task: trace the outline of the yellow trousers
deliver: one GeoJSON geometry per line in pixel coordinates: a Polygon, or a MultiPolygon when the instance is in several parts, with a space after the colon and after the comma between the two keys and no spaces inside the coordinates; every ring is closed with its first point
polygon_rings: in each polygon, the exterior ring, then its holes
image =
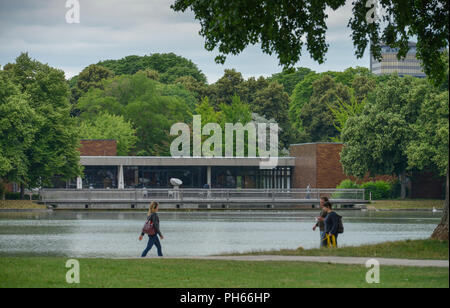
{"type": "Polygon", "coordinates": [[[326,234],[325,237],[326,237],[327,245],[328,248],[336,248],[336,239],[335,235],[332,234],[331,236],[328,234],[326,234]]]}

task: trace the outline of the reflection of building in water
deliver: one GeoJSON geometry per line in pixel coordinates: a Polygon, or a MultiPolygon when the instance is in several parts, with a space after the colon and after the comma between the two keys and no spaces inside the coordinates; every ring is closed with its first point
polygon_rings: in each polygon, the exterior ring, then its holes
{"type": "Polygon", "coordinates": [[[396,73],[400,76],[404,76],[407,75],[422,78],[426,77],[421,66],[421,62],[416,56],[416,43],[409,42],[409,46],[410,48],[404,60],[400,60],[397,58],[398,48],[391,48],[388,46],[382,44],[381,49],[382,60],[378,61],[371,56],[370,59],[370,68],[371,72],[377,75],[389,74],[396,73]]]}

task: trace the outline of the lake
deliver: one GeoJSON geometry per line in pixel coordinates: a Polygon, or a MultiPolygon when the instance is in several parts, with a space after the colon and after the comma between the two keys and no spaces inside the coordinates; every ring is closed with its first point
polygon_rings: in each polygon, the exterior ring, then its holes
{"type": "MultiPolygon", "coordinates": [[[[138,238],[146,218],[146,212],[113,212],[55,211],[51,213],[0,213],[0,256],[58,256],[79,258],[86,257],[139,257],[148,240],[139,242],[138,238]]],[[[200,256],[227,253],[278,249],[315,248],[319,247],[319,231],[312,231],[318,211],[207,211],[203,212],[160,212],[161,230],[165,238],[162,242],[164,256],[200,256]]],[[[339,237],[339,246],[348,246],[409,239],[424,239],[429,237],[440,220],[442,213],[434,213],[427,211],[376,212],[372,211],[341,211],[346,232],[339,237]]],[[[156,256],[156,247],[150,251],[149,256],[156,256]]]]}

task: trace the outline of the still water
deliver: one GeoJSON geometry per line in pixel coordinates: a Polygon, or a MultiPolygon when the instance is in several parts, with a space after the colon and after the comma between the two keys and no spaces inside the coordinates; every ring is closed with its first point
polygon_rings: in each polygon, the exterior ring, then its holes
{"type": "MultiPolygon", "coordinates": [[[[58,211],[51,213],[0,213],[0,256],[53,256],[76,257],[138,257],[145,247],[146,240],[139,242],[138,238],[146,218],[146,213],[140,212],[75,212],[58,211]]],[[[164,256],[195,256],[277,249],[315,248],[319,246],[319,231],[313,232],[312,228],[318,213],[309,211],[235,211],[231,212],[160,212],[161,230],[165,238],[162,242],[164,256]]],[[[422,212],[375,212],[341,211],[344,220],[345,232],[339,239],[340,246],[356,245],[408,239],[420,239],[429,237],[440,220],[442,213],[422,212]]],[[[156,256],[156,248],[150,251],[149,256],[156,256]]]]}

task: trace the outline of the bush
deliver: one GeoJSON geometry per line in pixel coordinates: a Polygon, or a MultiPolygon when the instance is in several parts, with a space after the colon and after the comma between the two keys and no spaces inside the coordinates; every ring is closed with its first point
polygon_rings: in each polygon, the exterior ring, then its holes
{"type": "Polygon", "coordinates": [[[381,181],[371,182],[367,182],[360,185],[361,188],[366,189],[366,196],[367,200],[370,196],[370,193],[372,193],[372,200],[375,200],[388,199],[392,197],[392,184],[388,182],[380,180],[381,181]]]}
{"type": "MultiPolygon", "coordinates": [[[[339,184],[336,188],[339,189],[366,189],[365,198],[370,199],[370,193],[372,193],[372,200],[376,200],[396,198],[396,196],[398,193],[398,181],[392,183],[380,180],[374,182],[372,181],[359,184],[350,180],[351,179],[346,179],[339,184]]],[[[345,199],[346,197],[344,192],[333,193],[332,198],[335,199],[345,199]]]]}

